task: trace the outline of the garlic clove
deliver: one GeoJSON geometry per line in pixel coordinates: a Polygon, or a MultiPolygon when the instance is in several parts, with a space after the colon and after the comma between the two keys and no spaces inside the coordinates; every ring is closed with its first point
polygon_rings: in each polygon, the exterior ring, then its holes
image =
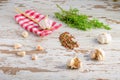
{"type": "Polygon", "coordinates": [[[107,44],[111,42],[112,40],[112,38],[110,34],[106,34],[107,38],[106,44],[107,42],[107,44]]]}
{"type": "Polygon", "coordinates": [[[43,47],[42,47],[39,45],[37,45],[36,48],[37,51],[43,51],[44,50],[43,47]]]}
{"type": "Polygon", "coordinates": [[[19,43],[15,43],[14,45],[14,49],[17,49],[22,47],[23,46],[19,43]]]}
{"type": "Polygon", "coordinates": [[[40,28],[43,29],[50,29],[52,26],[53,21],[48,18],[48,17],[47,15],[44,19],[39,22],[40,28]]]}
{"type": "Polygon", "coordinates": [[[29,34],[27,33],[29,32],[24,31],[24,33],[23,31],[21,35],[25,38],[27,38],[29,34]]]}
{"type": "Polygon", "coordinates": [[[104,44],[105,42],[105,38],[101,35],[99,35],[97,39],[97,40],[100,44],[104,44]]]}
{"type": "Polygon", "coordinates": [[[37,55],[33,54],[31,58],[33,59],[31,60],[36,60],[37,59],[37,55]]]}
{"type": "Polygon", "coordinates": [[[69,63],[71,63],[71,59],[70,58],[67,62],[67,67],[70,68],[71,68],[71,64],[69,63]]]}
{"type": "Polygon", "coordinates": [[[26,53],[25,51],[21,51],[16,53],[18,54],[16,55],[23,57],[27,54],[26,53]]]}
{"type": "Polygon", "coordinates": [[[46,24],[44,19],[40,21],[40,23],[39,21],[40,29],[45,29],[46,27],[46,25],[44,24],[46,24]]]}
{"type": "Polygon", "coordinates": [[[50,29],[52,26],[53,21],[47,18],[46,20],[45,18],[46,25],[46,29],[50,29]]]}
{"type": "Polygon", "coordinates": [[[98,61],[104,60],[104,57],[101,55],[100,54],[97,58],[98,61]]]}
{"type": "Polygon", "coordinates": [[[96,51],[92,51],[90,57],[92,58],[90,59],[95,59],[96,55],[96,54],[93,53],[96,51]]]}
{"type": "Polygon", "coordinates": [[[67,67],[73,69],[77,69],[81,67],[82,65],[80,59],[76,57],[73,58],[68,60],[67,63],[67,67]]]}

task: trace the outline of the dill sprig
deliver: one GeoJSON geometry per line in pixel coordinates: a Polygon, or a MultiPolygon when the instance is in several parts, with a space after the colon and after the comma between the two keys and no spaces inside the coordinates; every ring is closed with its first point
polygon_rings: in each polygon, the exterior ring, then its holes
{"type": "Polygon", "coordinates": [[[77,28],[77,29],[86,31],[86,30],[99,28],[103,28],[107,30],[108,30],[112,29],[107,25],[102,22],[101,22],[97,19],[89,19],[87,15],[83,14],[80,14],[78,9],[76,8],[73,9],[71,8],[67,11],[63,9],[58,5],[56,6],[62,11],[60,12],[56,12],[55,14],[56,18],[57,18],[65,23],[69,26],[73,28],[77,28]]]}

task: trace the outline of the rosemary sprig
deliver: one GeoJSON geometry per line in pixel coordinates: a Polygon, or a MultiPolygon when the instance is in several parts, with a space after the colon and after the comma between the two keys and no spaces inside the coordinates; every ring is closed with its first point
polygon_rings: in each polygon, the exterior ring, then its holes
{"type": "Polygon", "coordinates": [[[107,30],[108,30],[112,29],[107,25],[106,25],[98,20],[99,19],[89,19],[87,15],[83,14],[80,14],[78,9],[74,8],[74,9],[71,8],[67,11],[63,9],[58,5],[56,6],[62,11],[60,12],[56,12],[55,14],[56,18],[57,18],[65,23],[69,26],[73,28],[77,28],[77,29],[86,31],[86,30],[90,29],[103,28],[107,30]]]}

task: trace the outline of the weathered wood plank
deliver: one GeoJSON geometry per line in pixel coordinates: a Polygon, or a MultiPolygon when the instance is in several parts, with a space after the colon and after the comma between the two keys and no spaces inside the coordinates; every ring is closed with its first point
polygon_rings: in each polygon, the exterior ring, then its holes
{"type": "Polygon", "coordinates": [[[1,0],[0,3],[0,80],[32,80],[57,80],[55,79],[62,80],[119,80],[120,78],[120,25],[120,14],[119,16],[120,10],[120,2],[112,2],[108,0],[55,0],[29,0],[25,1],[17,0],[18,1],[13,0],[3,1],[1,0]],[[63,22],[63,26],[61,28],[54,32],[50,35],[42,38],[34,35],[31,33],[29,33],[29,37],[25,39],[21,36],[21,34],[24,30],[15,22],[14,17],[16,13],[13,6],[18,6],[23,10],[30,9],[34,9],[41,13],[50,15],[51,18],[58,21],[59,22],[56,18],[52,17],[54,16],[53,12],[58,11],[55,4],[60,4],[63,8],[68,9],[70,5],[71,6],[79,9],[80,11],[81,12],[86,14],[92,17],[96,17],[100,20],[108,24],[113,28],[109,31],[101,29],[97,29],[88,31],[82,31],[75,29],[70,28],[66,25],[63,22]],[[70,70],[66,68],[66,60],[74,56],[75,51],[71,51],[67,50],[63,47],[61,45],[58,38],[61,33],[67,31],[74,35],[80,45],[80,49],[78,52],[78,56],[81,60],[83,64],[83,67],[77,70],[70,70]],[[85,53],[96,47],[100,47],[103,48],[106,54],[105,60],[100,62],[94,61],[90,59],[89,54],[85,54],[85,53]],[[103,32],[108,32],[112,35],[113,39],[111,43],[106,45],[103,45],[99,44],[96,40],[97,35],[103,32]],[[19,57],[15,55],[16,52],[13,47],[14,43],[20,43],[24,46],[18,50],[25,50],[29,54],[24,57],[19,57]],[[40,54],[43,52],[35,51],[34,51],[37,44],[39,44],[45,48],[46,54],[40,54]],[[31,54],[37,54],[38,58],[38,59],[34,61],[32,60],[31,59],[31,54]]]}

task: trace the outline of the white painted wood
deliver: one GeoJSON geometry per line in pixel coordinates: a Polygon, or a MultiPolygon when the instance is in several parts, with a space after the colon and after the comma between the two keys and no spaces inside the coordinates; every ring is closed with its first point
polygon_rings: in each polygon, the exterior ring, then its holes
{"type": "Polygon", "coordinates": [[[24,69],[17,72],[16,71],[16,75],[10,74],[13,71],[8,71],[9,73],[4,73],[2,69],[0,68],[0,80],[119,80],[120,78],[120,28],[120,2],[114,2],[114,3],[108,0],[23,0],[25,1],[17,0],[10,0],[8,1],[3,1],[0,5],[0,17],[0,67],[10,67],[15,68],[15,67],[22,68],[26,68],[30,67],[34,68],[41,69],[41,72],[40,71],[36,72],[32,72],[28,70],[24,70],[24,69]],[[83,31],[75,29],[70,28],[62,22],[63,26],[59,29],[54,32],[50,35],[43,38],[36,36],[31,33],[29,33],[29,37],[25,38],[22,37],[21,34],[24,30],[15,22],[14,17],[16,13],[14,9],[14,6],[19,6],[23,11],[29,9],[34,9],[43,14],[48,15],[53,19],[60,23],[62,23],[52,16],[54,16],[54,11],[60,11],[56,8],[55,4],[59,4],[61,6],[65,9],[68,9],[70,6],[74,8],[78,8],[81,12],[91,16],[96,17],[103,22],[107,24],[109,24],[111,28],[113,29],[108,31],[103,29],[96,29],[88,31],[83,31]],[[58,38],[61,33],[67,31],[74,35],[75,37],[78,41],[80,45],[80,49],[90,50],[96,47],[100,47],[101,48],[105,51],[106,55],[106,57],[104,61],[99,61],[101,62],[94,61],[89,58],[89,54],[83,54],[79,53],[78,56],[81,60],[83,64],[83,67],[77,70],[70,70],[66,68],[66,61],[73,56],[75,52],[73,51],[68,51],[63,47],[61,45],[58,38]],[[104,45],[99,44],[96,40],[97,35],[103,32],[109,32],[112,36],[113,40],[110,44],[104,45]],[[15,51],[13,47],[14,43],[20,43],[24,45],[21,49],[18,50],[28,51],[28,55],[24,57],[20,57],[16,55],[15,56],[15,51]],[[37,44],[39,44],[47,51],[42,54],[34,51],[37,44]],[[38,58],[37,60],[31,60],[31,54],[37,54],[38,58]],[[106,8],[94,8],[95,5],[105,5],[106,8]],[[119,8],[112,9],[112,7],[116,5],[114,4],[119,4],[119,8]],[[108,21],[108,19],[114,20],[114,22],[108,21]],[[119,24],[116,24],[115,20],[116,20],[119,24]],[[111,6],[107,6],[108,3],[111,6]],[[107,17],[105,18],[100,18],[102,17],[107,17]]]}

